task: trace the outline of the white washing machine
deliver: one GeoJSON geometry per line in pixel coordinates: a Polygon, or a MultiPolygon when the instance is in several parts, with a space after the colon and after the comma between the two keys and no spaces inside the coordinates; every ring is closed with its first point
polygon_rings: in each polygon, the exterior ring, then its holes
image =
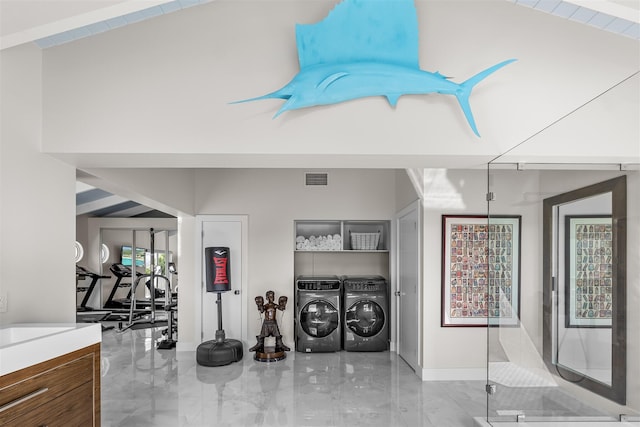
{"type": "Polygon", "coordinates": [[[389,347],[389,310],[387,282],[382,276],[343,276],[343,305],[344,309],[343,320],[343,348],[347,351],[386,351],[389,347]]]}
{"type": "Polygon", "coordinates": [[[332,352],[341,350],[342,333],[340,320],[341,314],[341,280],[336,276],[299,276],[296,280],[296,338],[295,342],[296,351],[308,353],[313,352],[332,352]]]}

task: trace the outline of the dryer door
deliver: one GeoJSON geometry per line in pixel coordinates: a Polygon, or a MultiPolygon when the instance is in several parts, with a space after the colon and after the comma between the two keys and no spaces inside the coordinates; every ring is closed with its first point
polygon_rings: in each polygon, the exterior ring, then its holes
{"type": "Polygon", "coordinates": [[[326,337],[338,328],[339,320],[339,312],[331,303],[325,300],[312,300],[303,307],[300,313],[300,325],[306,334],[313,337],[320,338],[326,337]]]}
{"type": "Polygon", "coordinates": [[[371,337],[376,335],[381,331],[384,326],[385,318],[384,310],[379,304],[371,300],[363,299],[357,301],[348,308],[345,313],[345,321],[348,328],[357,335],[363,337],[371,337]]]}

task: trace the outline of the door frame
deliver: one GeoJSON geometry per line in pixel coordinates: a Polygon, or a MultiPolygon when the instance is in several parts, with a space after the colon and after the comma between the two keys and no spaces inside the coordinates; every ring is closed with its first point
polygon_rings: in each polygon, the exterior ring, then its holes
{"type": "MultiPolygon", "coordinates": [[[[195,269],[196,269],[194,277],[200,283],[195,288],[195,322],[194,335],[199,345],[203,340],[202,315],[202,294],[206,279],[203,264],[203,240],[202,231],[204,222],[240,222],[241,226],[241,271],[240,292],[242,312],[246,317],[248,308],[246,296],[248,292],[248,215],[227,215],[205,214],[203,215],[196,215],[195,238],[195,252],[196,256],[195,269]]],[[[242,318],[241,337],[233,337],[240,340],[245,344],[247,343],[248,331],[248,323],[246,318],[242,318]]]]}
{"type": "Polygon", "coordinates": [[[417,230],[418,236],[417,255],[417,287],[416,310],[418,317],[416,336],[417,360],[416,359],[417,366],[411,366],[415,371],[416,375],[421,377],[422,349],[423,314],[422,291],[423,279],[422,272],[423,268],[422,255],[423,234],[422,227],[423,222],[422,217],[422,199],[417,199],[395,214],[394,218],[395,240],[395,251],[394,264],[396,265],[395,274],[396,291],[392,296],[396,308],[394,332],[396,337],[395,344],[395,350],[396,354],[400,355],[400,319],[401,305],[397,296],[402,291],[400,277],[400,240],[401,236],[400,227],[400,220],[413,211],[417,211],[417,230]]]}

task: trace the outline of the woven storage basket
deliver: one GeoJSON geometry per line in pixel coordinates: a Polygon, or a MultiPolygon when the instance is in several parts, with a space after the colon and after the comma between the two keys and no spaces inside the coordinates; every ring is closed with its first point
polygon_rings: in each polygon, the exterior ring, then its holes
{"type": "Polygon", "coordinates": [[[370,233],[362,233],[350,232],[351,246],[352,250],[376,250],[379,242],[380,232],[370,233]]]}

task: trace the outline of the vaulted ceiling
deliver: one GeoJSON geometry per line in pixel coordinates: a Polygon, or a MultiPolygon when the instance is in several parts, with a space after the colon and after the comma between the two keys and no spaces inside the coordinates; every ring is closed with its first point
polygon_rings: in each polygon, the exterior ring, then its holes
{"type": "MultiPolygon", "coordinates": [[[[97,34],[187,8],[210,2],[215,0],[92,0],[77,1],[56,0],[0,0],[0,50],[30,42],[36,42],[42,49],[97,34]]],[[[505,0],[539,12],[547,13],[636,39],[640,41],[640,1],[636,0],[505,0]]]]}
{"type": "MultiPolygon", "coordinates": [[[[217,0],[95,0],[73,1],[53,0],[0,0],[0,49],[6,49],[26,43],[36,43],[40,48],[44,49],[101,33],[187,8],[217,0]]],[[[572,21],[581,23],[640,41],[640,1],[636,0],[505,0],[531,9],[533,13],[548,13],[572,21]]],[[[78,181],[76,192],[76,215],[119,217],[157,217],[166,215],[140,204],[78,181]]]]}

